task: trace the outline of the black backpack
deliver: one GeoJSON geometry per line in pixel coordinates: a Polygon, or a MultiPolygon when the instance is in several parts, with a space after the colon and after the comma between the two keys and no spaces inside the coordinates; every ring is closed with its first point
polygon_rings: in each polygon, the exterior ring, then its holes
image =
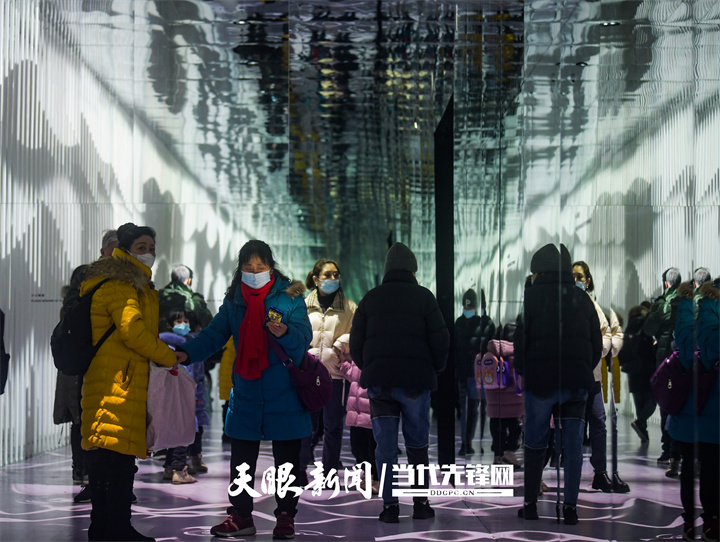
{"type": "Polygon", "coordinates": [[[623,345],[618,355],[619,362],[621,370],[629,375],[639,375],[643,370],[643,368],[654,366],[654,354],[653,339],[647,335],[642,331],[642,320],[639,326],[632,325],[636,323],[631,321],[625,331],[623,345]]]}
{"type": "Polygon", "coordinates": [[[116,328],[115,323],[110,327],[96,345],[93,345],[92,336],[92,327],[90,313],[92,298],[93,294],[106,282],[111,279],[104,279],[85,295],[81,296],[78,302],[67,310],[60,321],[54,329],[50,341],[51,349],[56,368],[68,376],[80,376],[85,374],[92,360],[101,346],[116,328]]]}

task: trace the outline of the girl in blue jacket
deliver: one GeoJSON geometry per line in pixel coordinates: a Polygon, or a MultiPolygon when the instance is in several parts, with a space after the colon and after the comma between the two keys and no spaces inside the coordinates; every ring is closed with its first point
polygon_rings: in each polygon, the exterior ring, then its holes
{"type": "MultiPolygon", "coordinates": [[[[224,537],[253,535],[257,532],[252,519],[253,497],[246,491],[237,492],[238,486],[234,482],[241,474],[241,468],[248,477],[247,486],[253,489],[260,441],[271,440],[276,467],[286,463],[292,463],[292,473],[297,481],[301,440],[312,432],[310,416],[299,400],[288,370],[269,346],[268,333],[272,334],[288,356],[299,366],[310,344],[312,333],[304,299],[294,291],[289,280],[278,270],[270,247],[262,241],[253,240],[246,243],[239,252],[237,269],[220,310],[207,327],[194,339],[187,341],[182,347],[190,363],[201,361],[221,349],[232,335],[237,354],[232,375],[233,383],[225,425],[225,432],[231,440],[231,484],[229,488],[229,499],[232,505],[229,518],[211,529],[211,534],[224,537]]],[[[277,523],[272,535],[276,539],[294,538],[294,520],[298,499],[291,490],[276,496],[277,507],[275,511],[277,523]]]]}

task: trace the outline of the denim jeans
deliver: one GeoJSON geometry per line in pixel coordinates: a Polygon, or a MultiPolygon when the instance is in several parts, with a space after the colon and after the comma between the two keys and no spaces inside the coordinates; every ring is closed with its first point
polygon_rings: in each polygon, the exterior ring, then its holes
{"type": "Polygon", "coordinates": [[[414,455],[414,450],[427,449],[429,444],[430,410],[430,390],[409,390],[398,387],[387,388],[369,387],[368,392],[370,404],[374,437],[377,443],[376,460],[378,474],[382,479],[383,471],[385,476],[381,492],[384,505],[398,504],[399,498],[392,496],[392,490],[395,485],[392,467],[398,463],[398,432],[400,419],[402,415],[402,429],[408,456],[414,455]]]}
{"type": "MultiPolygon", "coordinates": [[[[583,458],[582,451],[582,444],[584,429],[583,413],[588,394],[586,389],[578,390],[560,389],[553,392],[551,396],[541,398],[526,390],[524,400],[526,421],[525,428],[525,447],[534,450],[545,450],[548,445],[551,415],[555,414],[555,426],[556,438],[561,444],[564,457],[564,505],[573,507],[577,505],[583,458]]],[[[528,492],[527,479],[534,479],[542,473],[531,472],[526,467],[525,474],[526,485],[525,494],[526,502],[535,502],[537,490],[533,488],[528,492]]],[[[542,462],[538,465],[542,471],[542,462]]]]}

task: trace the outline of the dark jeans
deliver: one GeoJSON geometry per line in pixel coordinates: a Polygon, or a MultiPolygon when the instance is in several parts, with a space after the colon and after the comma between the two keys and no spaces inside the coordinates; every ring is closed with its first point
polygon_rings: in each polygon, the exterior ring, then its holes
{"type": "Polygon", "coordinates": [[[324,429],[322,461],[324,470],[326,473],[331,469],[335,469],[339,471],[339,465],[342,442],[342,437],[345,423],[346,409],[346,404],[349,391],[349,383],[344,379],[333,379],[333,393],[330,401],[323,409],[323,419],[324,429]]]}
{"type": "Polygon", "coordinates": [[[587,400],[587,390],[583,389],[573,390],[555,390],[550,397],[538,397],[528,390],[525,391],[524,400],[526,421],[525,430],[525,454],[526,462],[524,474],[524,496],[526,504],[536,503],[550,434],[550,418],[554,416],[556,447],[563,450],[564,462],[564,505],[576,507],[580,483],[583,457],[582,444],[584,429],[583,411],[587,400]]]}
{"type": "Polygon", "coordinates": [[[607,472],[607,441],[606,414],[603,400],[601,383],[596,381],[589,391],[586,407],[585,415],[589,428],[589,435],[591,447],[591,453],[590,462],[596,472],[607,472]]]}
{"type": "Polygon", "coordinates": [[[350,427],[350,435],[351,451],[358,464],[364,461],[370,462],[373,480],[378,478],[375,456],[375,450],[377,445],[374,437],[372,429],[360,427],[350,427]]]}
{"type": "Polygon", "coordinates": [[[505,451],[510,451],[515,452],[519,446],[519,440],[522,430],[520,418],[490,418],[490,430],[492,438],[492,450],[496,456],[502,456],[505,451]]]}
{"type": "Polygon", "coordinates": [[[166,454],[166,458],[163,467],[166,468],[171,466],[173,470],[182,471],[185,467],[187,462],[188,450],[188,446],[181,446],[183,447],[168,448],[166,454]]]}
{"type": "MultiPolygon", "coordinates": [[[[380,476],[385,473],[384,483],[381,492],[385,506],[399,503],[398,497],[392,495],[393,485],[397,486],[392,466],[398,464],[398,434],[402,415],[402,428],[409,465],[429,465],[428,453],[430,420],[430,390],[408,390],[397,387],[384,387],[372,386],[367,389],[371,410],[373,433],[377,443],[376,452],[377,469],[380,476]]],[[[427,477],[422,484],[416,483],[413,488],[427,488],[427,477]]]]}
{"type": "Polygon", "coordinates": [[[675,441],[680,451],[682,459],[682,466],[680,474],[681,492],[681,501],[684,511],[682,515],[685,521],[692,521],[695,517],[694,488],[694,473],[695,452],[697,452],[697,458],[700,462],[699,495],[703,512],[702,517],[707,523],[713,516],[717,517],[720,513],[720,487],[718,483],[720,472],[718,459],[720,451],[720,445],[705,443],[690,443],[675,441]]]}
{"type": "Polygon", "coordinates": [[[202,452],[202,438],[204,430],[203,426],[199,426],[195,436],[195,440],[192,444],[188,446],[187,452],[189,456],[200,455],[202,452]]]}
{"type": "Polygon", "coordinates": [[[632,394],[636,412],[636,418],[638,427],[644,431],[647,431],[647,421],[654,412],[657,405],[651,389],[649,387],[634,391],[633,390],[632,394]]]}
{"type": "MultiPolygon", "coordinates": [[[[250,441],[231,438],[230,481],[235,480],[238,475],[238,466],[244,463],[250,466],[246,472],[252,477],[247,486],[255,488],[255,475],[260,445],[260,441],[250,441]]],[[[292,473],[297,481],[299,473],[299,458],[301,443],[301,439],[279,441],[279,440],[272,441],[272,447],[274,462],[276,468],[285,463],[289,463],[293,465],[292,473]]],[[[237,495],[229,495],[230,502],[241,517],[246,518],[250,517],[253,510],[253,497],[244,490],[237,495]]],[[[293,492],[287,492],[284,497],[275,496],[277,507],[274,512],[277,517],[282,512],[287,512],[290,516],[295,517],[299,497],[295,497],[293,492]]],[[[298,487],[296,482],[291,486],[298,487]]]]}

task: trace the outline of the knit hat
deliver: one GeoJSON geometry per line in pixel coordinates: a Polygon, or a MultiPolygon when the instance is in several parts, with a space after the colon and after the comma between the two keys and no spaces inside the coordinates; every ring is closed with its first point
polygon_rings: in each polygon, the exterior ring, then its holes
{"type": "Polygon", "coordinates": [[[407,246],[399,242],[395,242],[390,248],[387,253],[384,270],[384,274],[386,274],[390,271],[395,270],[399,270],[411,272],[416,272],[418,268],[416,259],[414,254],[407,246]]]}
{"type": "Polygon", "coordinates": [[[531,260],[530,269],[532,273],[544,273],[558,271],[561,266],[561,256],[559,250],[554,244],[550,243],[539,249],[533,256],[531,260]]]}
{"type": "Polygon", "coordinates": [[[462,306],[464,310],[475,309],[477,306],[477,293],[472,289],[468,289],[464,294],[462,300],[462,306]]]}

